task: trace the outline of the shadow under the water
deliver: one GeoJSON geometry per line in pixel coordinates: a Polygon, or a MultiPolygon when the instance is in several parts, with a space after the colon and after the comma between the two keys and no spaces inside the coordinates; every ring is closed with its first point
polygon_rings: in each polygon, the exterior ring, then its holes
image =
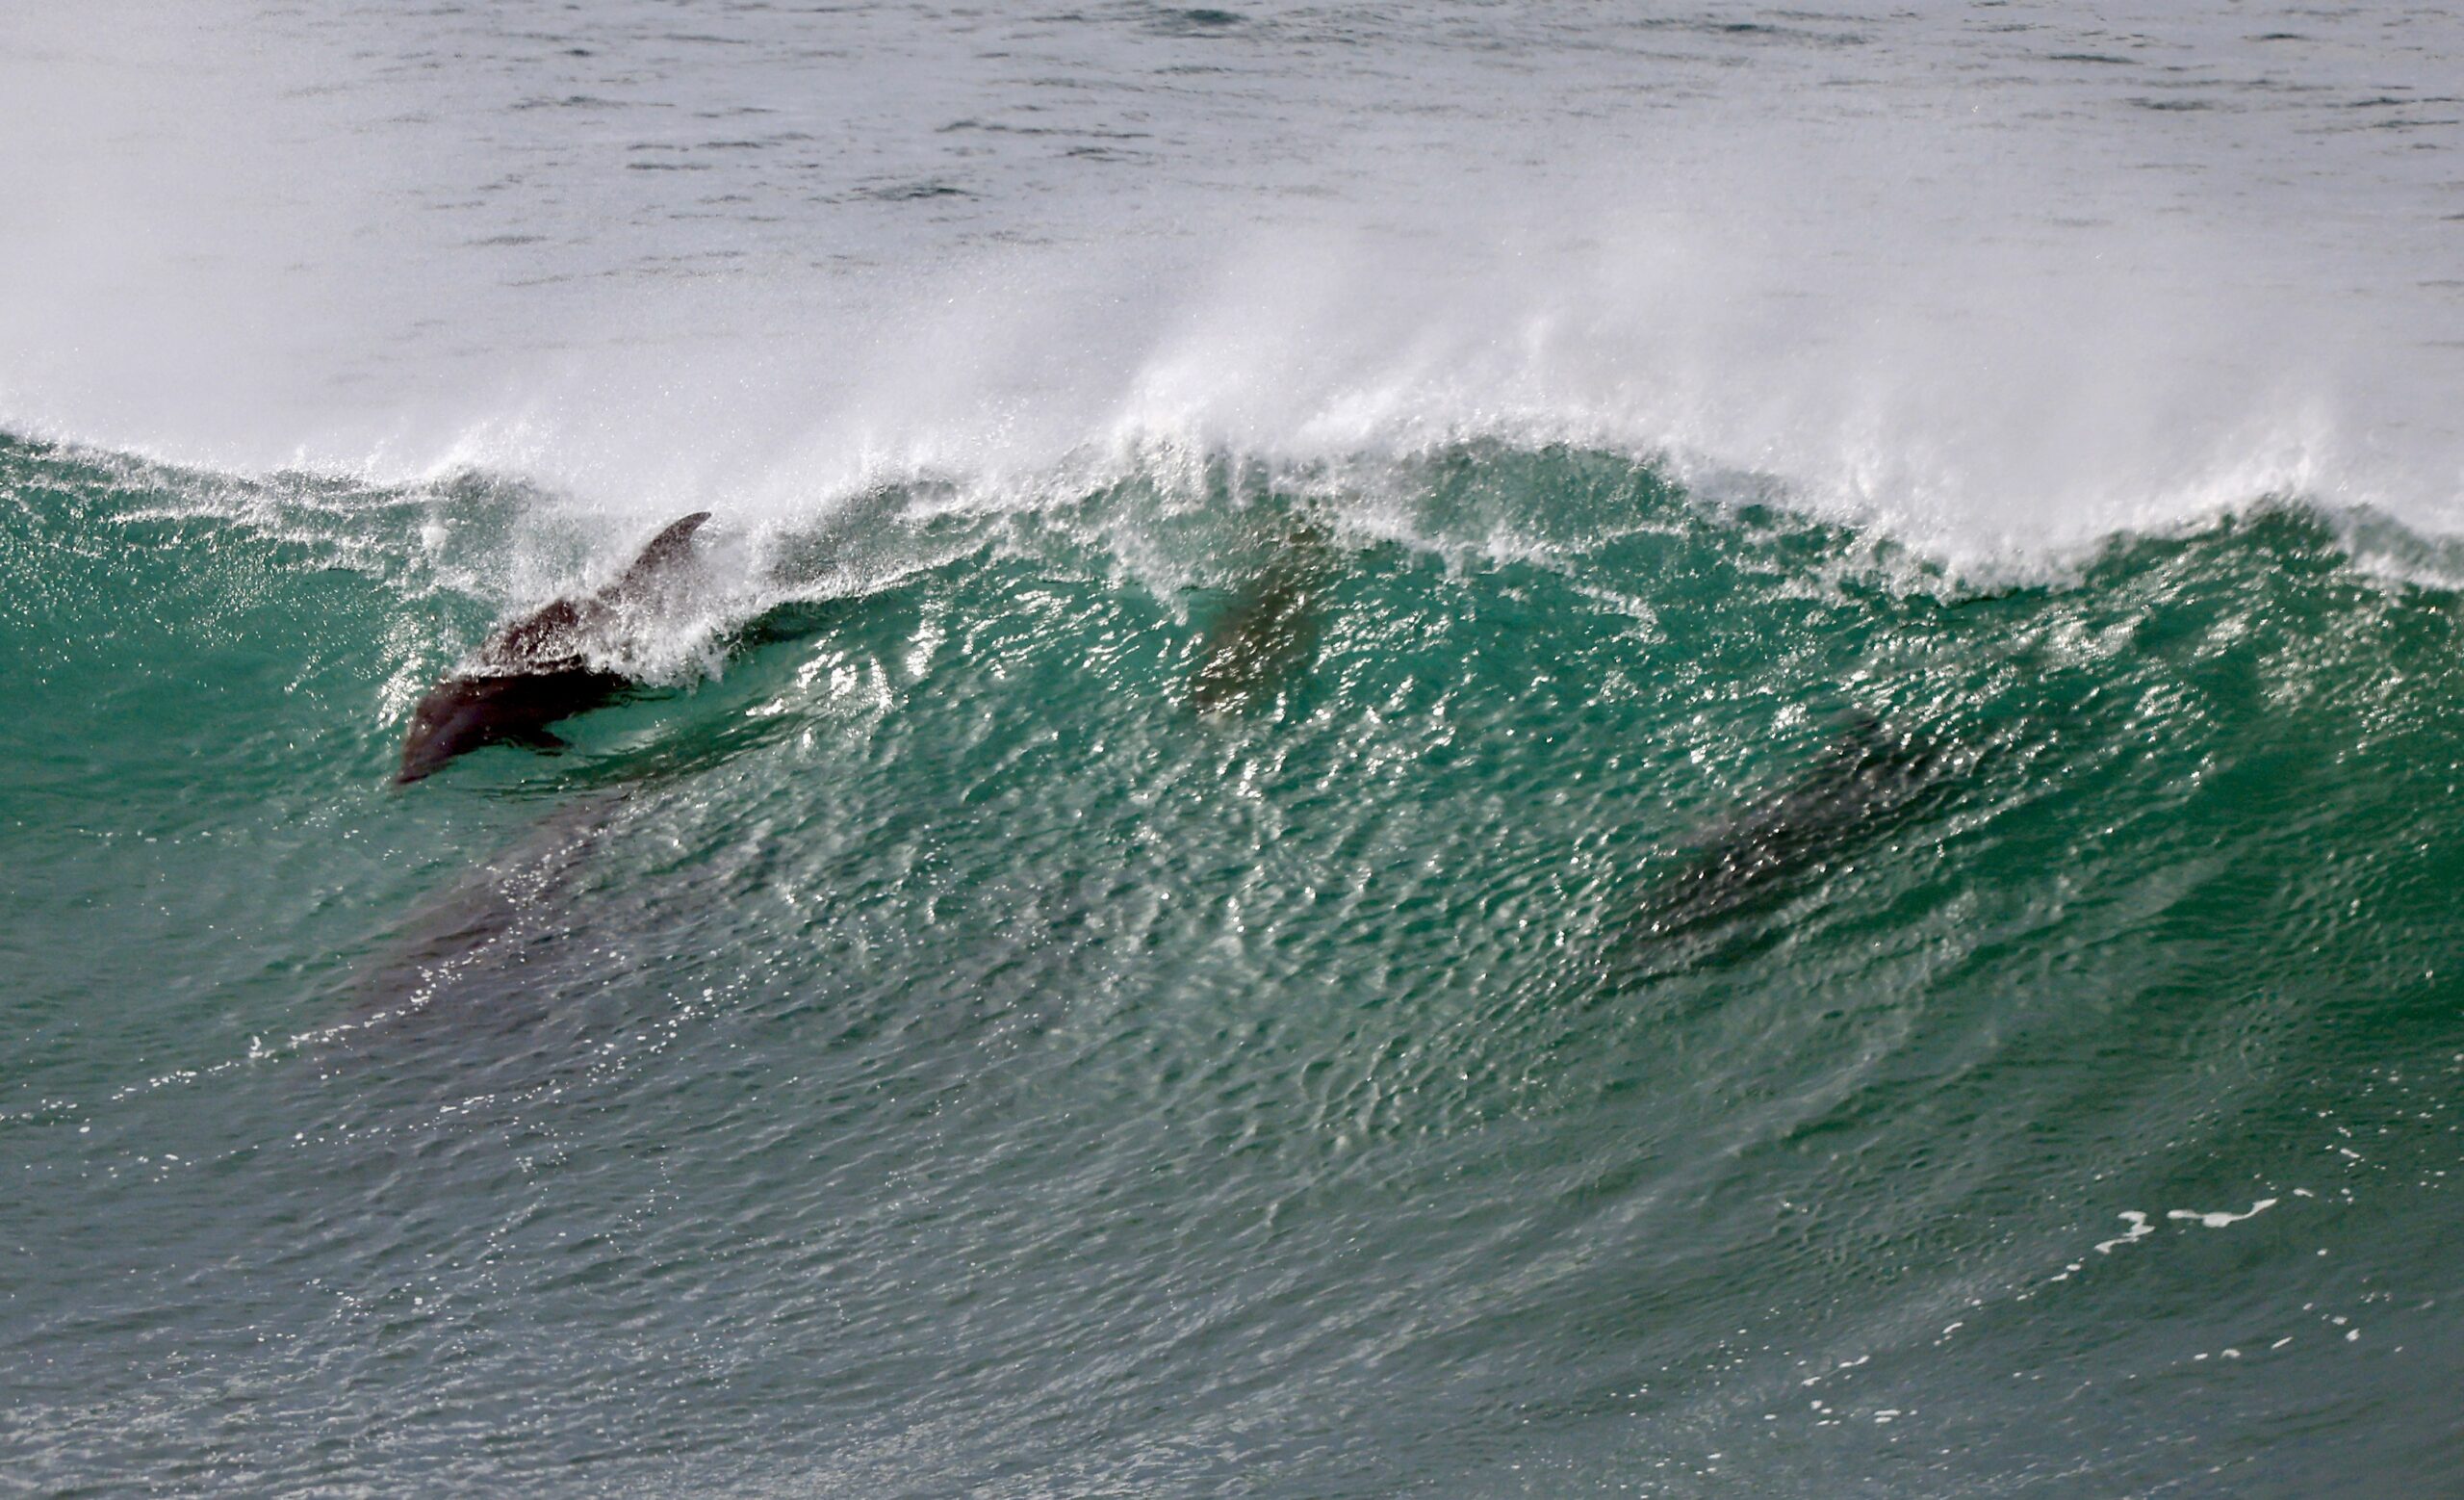
{"type": "Polygon", "coordinates": [[[350,979],[348,1018],[331,1041],[418,1019],[489,1030],[517,1029],[537,1015],[538,972],[526,972],[587,925],[578,889],[586,884],[587,865],[633,800],[629,789],[579,796],[534,822],[511,846],[465,873],[407,918],[350,979]]]}

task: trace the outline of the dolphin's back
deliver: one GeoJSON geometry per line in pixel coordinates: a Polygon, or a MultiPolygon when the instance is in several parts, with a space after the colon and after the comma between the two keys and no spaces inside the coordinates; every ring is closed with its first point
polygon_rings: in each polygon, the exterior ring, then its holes
{"type": "Polygon", "coordinates": [[[639,600],[690,556],[694,535],[711,514],[704,510],[682,517],[659,530],[613,582],[584,598],[561,597],[499,628],[481,649],[480,661],[497,672],[562,670],[580,666],[587,634],[604,626],[613,610],[639,600]]]}
{"type": "Polygon", "coordinates": [[[531,613],[499,628],[482,649],[482,659],[492,666],[517,670],[534,670],[578,656],[585,625],[582,609],[573,600],[560,598],[531,613]]]}

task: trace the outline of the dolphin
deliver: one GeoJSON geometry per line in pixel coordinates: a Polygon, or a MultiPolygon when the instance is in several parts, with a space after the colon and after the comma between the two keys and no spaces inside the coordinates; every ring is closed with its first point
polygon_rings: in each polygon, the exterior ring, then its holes
{"type": "Polygon", "coordinates": [[[1785,786],[1697,834],[1692,855],[1647,892],[1627,947],[1658,947],[1690,937],[1796,887],[1916,816],[1964,765],[1963,759],[1925,739],[1892,735],[1872,712],[1852,710],[1821,760],[1785,786]]]}
{"type": "Polygon", "coordinates": [[[563,597],[500,626],[484,641],[468,671],[443,678],[414,711],[396,781],[402,785],[422,779],[460,754],[499,741],[552,750],[563,743],[548,731],[548,725],[609,702],[633,685],[625,676],[589,663],[584,647],[658,590],[693,556],[693,537],[711,513],[704,511],[682,517],[661,530],[614,582],[581,598],[563,597]]]}
{"type": "Polygon", "coordinates": [[[1327,534],[1310,520],[1295,519],[1288,527],[1264,569],[1212,625],[1201,641],[1199,659],[1188,684],[1189,706],[1202,713],[1235,712],[1270,695],[1283,680],[1305,664],[1316,643],[1320,604],[1332,566],[1327,534]]]}

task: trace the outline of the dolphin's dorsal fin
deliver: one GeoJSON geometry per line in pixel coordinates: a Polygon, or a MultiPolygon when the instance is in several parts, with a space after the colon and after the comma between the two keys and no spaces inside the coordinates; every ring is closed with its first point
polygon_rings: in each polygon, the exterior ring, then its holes
{"type": "Polygon", "coordinates": [[[698,530],[710,518],[711,512],[700,511],[682,517],[664,528],[647,543],[635,559],[620,577],[602,593],[602,598],[613,602],[652,582],[659,574],[689,556],[691,541],[698,530]]]}

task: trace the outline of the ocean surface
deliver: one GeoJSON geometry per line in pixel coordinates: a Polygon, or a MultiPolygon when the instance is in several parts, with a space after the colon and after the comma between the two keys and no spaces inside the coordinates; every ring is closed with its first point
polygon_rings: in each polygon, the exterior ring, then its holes
{"type": "Polygon", "coordinates": [[[2374,1496],[2452,1493],[2464,1456],[2464,15],[2432,8],[2196,4],[1092,6],[97,3],[0,21],[0,1494],[2374,1496]],[[597,620],[584,655],[633,687],[552,728],[561,747],[490,744],[398,786],[413,706],[521,612],[608,588],[665,522],[713,512],[671,585],[597,620]]]}

